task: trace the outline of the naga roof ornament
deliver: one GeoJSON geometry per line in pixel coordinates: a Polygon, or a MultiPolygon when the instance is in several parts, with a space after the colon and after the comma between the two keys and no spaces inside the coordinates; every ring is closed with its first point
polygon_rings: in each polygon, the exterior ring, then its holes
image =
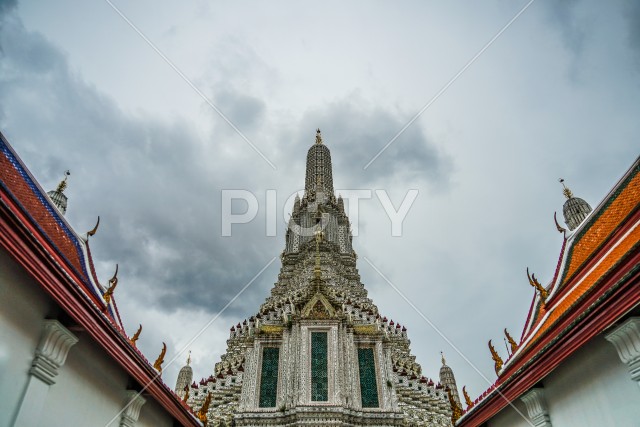
{"type": "Polygon", "coordinates": [[[546,303],[546,300],[548,296],[548,292],[538,281],[535,277],[535,274],[529,274],[529,271],[528,266],[526,270],[527,274],[527,275],[530,285],[536,289],[540,295],[541,301],[543,305],[546,303]]]}
{"type": "Polygon", "coordinates": [[[518,345],[513,338],[508,332],[506,328],[505,327],[504,332],[505,336],[507,340],[510,345],[512,354],[516,352],[518,349],[518,345]]]}
{"type": "Polygon", "coordinates": [[[129,341],[130,343],[133,347],[137,347],[136,343],[139,338],[140,335],[142,330],[142,325],[140,324],[138,329],[137,330],[134,334],[129,341]]]}
{"type": "Polygon", "coordinates": [[[162,365],[164,362],[164,356],[165,358],[167,348],[166,343],[163,342],[163,347],[161,351],[161,352],[156,360],[153,365],[153,368],[160,373],[162,373],[162,365]]]}
{"type": "Polygon", "coordinates": [[[494,363],[494,368],[497,376],[499,376],[499,373],[502,368],[503,364],[503,361],[497,352],[492,344],[492,340],[489,340],[488,344],[494,363]]]}
{"type": "Polygon", "coordinates": [[[467,410],[474,406],[474,404],[467,392],[466,387],[467,386],[463,386],[462,391],[463,391],[463,395],[467,406],[467,410]]]}
{"type": "Polygon", "coordinates": [[[100,222],[100,216],[98,216],[96,224],[95,224],[94,228],[87,232],[87,236],[94,236],[96,233],[98,229],[100,222]]]}
{"type": "Polygon", "coordinates": [[[107,306],[111,301],[111,299],[115,289],[118,283],[117,272],[118,274],[118,264],[116,264],[116,269],[113,276],[109,281],[109,285],[107,289],[103,295],[103,298],[107,306]]]}

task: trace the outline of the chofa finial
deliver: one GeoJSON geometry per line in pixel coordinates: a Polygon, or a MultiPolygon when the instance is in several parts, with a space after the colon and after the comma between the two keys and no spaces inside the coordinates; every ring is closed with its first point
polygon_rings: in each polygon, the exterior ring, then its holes
{"type": "Polygon", "coordinates": [[[564,179],[560,177],[559,182],[562,184],[563,188],[563,193],[567,199],[569,199],[573,197],[573,195],[571,191],[564,183],[564,179]]]}
{"type": "Polygon", "coordinates": [[[318,128],[316,132],[316,144],[322,144],[322,138],[320,129],[318,128]]]}

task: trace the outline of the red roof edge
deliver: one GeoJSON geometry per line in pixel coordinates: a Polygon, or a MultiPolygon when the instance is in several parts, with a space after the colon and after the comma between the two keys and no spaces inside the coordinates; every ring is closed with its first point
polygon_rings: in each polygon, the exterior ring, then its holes
{"type": "Polygon", "coordinates": [[[118,364],[133,378],[173,417],[184,426],[202,426],[182,404],[161,380],[156,372],[140,354],[137,350],[130,345],[127,338],[88,296],[81,285],[61,267],[55,256],[51,244],[22,212],[21,208],[0,187],[0,244],[33,278],[56,303],[67,312],[72,319],[87,332],[112,360],[118,364]]]}
{"type": "Polygon", "coordinates": [[[527,351],[527,363],[510,365],[502,372],[499,393],[494,393],[482,400],[460,419],[457,426],[478,426],[492,417],[555,369],[561,363],[587,342],[622,318],[640,302],[640,252],[636,250],[628,256],[604,277],[604,281],[598,288],[598,292],[594,292],[579,302],[570,315],[552,328],[551,337],[562,337],[557,342],[550,339],[539,342],[527,351]]]}

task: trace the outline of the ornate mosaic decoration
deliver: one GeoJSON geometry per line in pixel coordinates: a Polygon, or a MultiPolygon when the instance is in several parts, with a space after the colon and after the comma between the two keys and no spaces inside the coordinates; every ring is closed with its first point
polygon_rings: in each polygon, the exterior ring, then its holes
{"type": "Polygon", "coordinates": [[[352,246],[351,224],[345,212],[343,200],[334,194],[330,153],[319,133],[308,153],[304,196],[296,197],[287,232],[285,247],[280,257],[282,266],[274,287],[255,315],[231,327],[226,350],[210,376],[192,384],[186,402],[197,413],[211,395],[207,411],[207,427],[241,427],[304,426],[451,427],[451,408],[444,388],[423,376],[421,367],[412,355],[406,329],[382,316],[363,285],[356,265],[357,256],[352,246]]]}

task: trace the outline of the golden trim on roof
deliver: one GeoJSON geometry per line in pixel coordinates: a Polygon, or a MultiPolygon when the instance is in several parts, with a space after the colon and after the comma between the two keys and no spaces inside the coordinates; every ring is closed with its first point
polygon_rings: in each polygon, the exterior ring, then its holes
{"type": "Polygon", "coordinates": [[[563,299],[550,311],[548,316],[535,334],[528,345],[531,346],[551,327],[582,297],[614,266],[626,254],[640,241],[640,227],[636,224],[633,230],[626,235],[620,242],[596,267],[592,269],[574,289],[564,295],[563,299]]]}

